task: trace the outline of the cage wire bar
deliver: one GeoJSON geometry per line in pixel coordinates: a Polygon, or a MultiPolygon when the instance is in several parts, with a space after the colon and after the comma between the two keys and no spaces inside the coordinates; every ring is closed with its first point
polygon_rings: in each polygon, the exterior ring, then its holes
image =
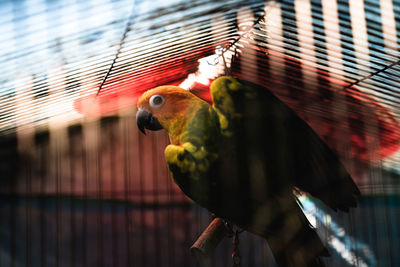
{"type": "MultiPolygon", "coordinates": [[[[190,202],[170,179],[163,150],[170,140],[164,132],[149,133],[146,137],[140,135],[135,122],[135,101],[143,91],[162,84],[184,84],[192,75],[209,80],[223,72],[221,57],[207,67],[214,68],[211,77],[202,72],[198,61],[209,56],[214,60],[216,47],[223,47],[228,61],[230,53],[239,53],[230,67],[233,75],[265,86],[297,112],[339,155],[362,192],[357,207],[347,214],[334,212],[307,196],[300,196],[304,211],[331,253],[331,257],[325,261],[328,266],[349,265],[362,266],[399,266],[400,233],[398,229],[400,217],[399,86],[400,2],[396,0],[364,1],[355,0],[215,1],[200,0],[140,1],[115,0],[85,1],[9,1],[0,2],[0,64],[3,71],[0,75],[0,183],[0,266],[231,266],[232,240],[225,239],[210,259],[197,264],[188,249],[210,221],[210,214],[190,202]],[[116,55],[118,49],[119,53],[98,97],[97,91],[116,55]],[[121,46],[120,42],[128,23],[130,27],[121,46]]],[[[243,266],[275,266],[274,261],[265,240],[244,232],[239,240],[243,266]]],[[[187,88],[196,93],[200,85],[198,81],[187,88]]]]}

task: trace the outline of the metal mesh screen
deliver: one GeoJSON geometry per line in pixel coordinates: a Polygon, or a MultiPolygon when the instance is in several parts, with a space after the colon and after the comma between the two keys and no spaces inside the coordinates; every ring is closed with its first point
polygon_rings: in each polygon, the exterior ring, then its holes
{"type": "MultiPolygon", "coordinates": [[[[163,151],[169,140],[163,131],[141,136],[135,123],[136,99],[142,92],[161,84],[180,84],[207,99],[207,82],[224,72],[222,58],[215,55],[217,46],[227,49],[226,58],[233,75],[264,86],[292,108],[338,153],[362,192],[357,208],[346,214],[336,213],[309,198],[302,198],[303,209],[333,255],[325,262],[330,266],[344,265],[373,266],[397,266],[400,262],[398,254],[400,236],[397,225],[400,219],[399,86],[400,1],[330,1],[326,0],[266,1],[58,1],[1,1],[0,6],[0,64],[3,71],[0,75],[0,190],[1,194],[0,207],[0,266],[226,266],[231,264],[231,239],[226,239],[216,250],[213,257],[202,263],[196,263],[189,253],[190,246],[209,221],[209,213],[190,202],[169,177],[163,151]],[[96,98],[96,93],[103,82],[102,90],[96,98]],[[232,62],[230,57],[235,51],[236,55],[232,62]]],[[[241,240],[242,266],[262,266],[275,264],[265,240],[246,233],[241,240]]]]}

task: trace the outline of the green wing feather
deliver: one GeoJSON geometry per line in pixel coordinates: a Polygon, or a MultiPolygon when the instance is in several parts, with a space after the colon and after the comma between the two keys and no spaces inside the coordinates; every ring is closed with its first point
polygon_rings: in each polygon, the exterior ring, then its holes
{"type": "Polygon", "coordinates": [[[179,144],[171,144],[166,147],[165,152],[165,157],[172,176],[176,184],[181,188],[183,192],[199,204],[206,207],[209,205],[211,192],[210,191],[213,186],[208,177],[211,167],[218,158],[217,147],[216,143],[219,135],[218,117],[214,110],[206,103],[200,106],[194,114],[189,120],[184,130],[182,131],[179,144]]]}
{"type": "Polygon", "coordinates": [[[357,187],[335,153],[328,147],[306,122],[299,118],[297,114],[265,88],[257,85],[230,77],[220,77],[211,84],[211,91],[215,109],[223,123],[222,132],[228,135],[235,133],[240,135],[240,141],[246,143],[247,153],[254,153],[261,157],[269,167],[270,174],[280,178],[285,185],[289,183],[317,197],[334,210],[338,209],[346,211],[356,205],[355,196],[360,194],[357,187]],[[257,150],[261,149],[269,151],[264,153],[257,150]]]}

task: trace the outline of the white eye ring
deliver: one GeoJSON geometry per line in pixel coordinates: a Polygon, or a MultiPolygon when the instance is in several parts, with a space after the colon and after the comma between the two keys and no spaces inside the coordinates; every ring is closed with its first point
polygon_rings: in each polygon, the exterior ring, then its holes
{"type": "Polygon", "coordinates": [[[164,104],[165,100],[165,98],[163,96],[159,95],[155,95],[151,96],[151,97],[149,101],[149,105],[153,108],[159,108],[164,104]]]}

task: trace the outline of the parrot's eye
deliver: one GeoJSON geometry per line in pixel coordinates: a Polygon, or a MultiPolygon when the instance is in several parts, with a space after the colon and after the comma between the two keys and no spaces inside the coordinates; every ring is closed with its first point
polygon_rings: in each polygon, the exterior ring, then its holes
{"type": "Polygon", "coordinates": [[[149,101],[150,106],[153,108],[158,108],[162,106],[165,101],[164,97],[160,95],[155,95],[151,96],[151,97],[149,101]]]}

